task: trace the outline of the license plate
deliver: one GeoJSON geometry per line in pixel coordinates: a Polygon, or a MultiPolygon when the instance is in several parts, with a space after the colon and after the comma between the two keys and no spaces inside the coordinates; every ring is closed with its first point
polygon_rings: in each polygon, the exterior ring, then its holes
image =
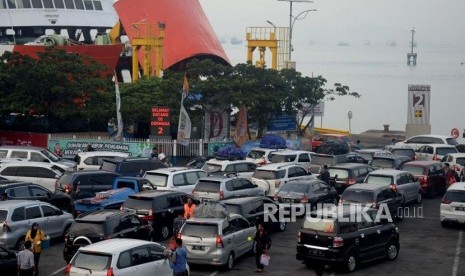
{"type": "Polygon", "coordinates": [[[465,207],[455,207],[455,210],[458,211],[465,211],[465,207]]]}
{"type": "Polygon", "coordinates": [[[289,198],[285,198],[284,197],[283,202],[287,203],[291,203],[292,201],[293,200],[289,198]]]}
{"type": "Polygon", "coordinates": [[[196,245],[192,246],[192,250],[196,250],[203,251],[205,250],[205,246],[194,246],[196,245]]]}
{"type": "Polygon", "coordinates": [[[320,250],[314,249],[310,249],[309,252],[311,255],[320,256],[324,255],[322,254],[324,253],[320,250]]]}

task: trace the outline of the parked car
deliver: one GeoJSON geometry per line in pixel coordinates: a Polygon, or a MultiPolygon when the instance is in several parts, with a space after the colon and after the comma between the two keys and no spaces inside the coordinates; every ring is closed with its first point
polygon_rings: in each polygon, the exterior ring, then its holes
{"type": "Polygon", "coordinates": [[[343,193],[340,199],[340,205],[363,204],[371,205],[372,209],[379,209],[383,205],[387,206],[391,219],[403,219],[403,207],[406,205],[403,197],[398,191],[394,185],[387,186],[370,183],[368,184],[355,184],[347,188],[343,193]]]}
{"type": "MultiPolygon", "coordinates": [[[[128,275],[147,276],[157,275],[164,276],[171,276],[173,273],[168,261],[166,260],[165,253],[166,248],[157,243],[147,241],[131,239],[110,239],[87,246],[79,248],[74,257],[66,267],[65,271],[66,275],[86,276],[89,275],[101,275],[124,276],[128,275]]],[[[188,272],[190,268],[187,266],[188,272]]]]}
{"type": "Polygon", "coordinates": [[[301,211],[303,208],[306,212],[310,211],[317,207],[317,204],[324,203],[331,203],[337,206],[339,197],[335,189],[330,187],[325,182],[315,179],[313,180],[305,181],[299,180],[291,181],[283,185],[275,195],[274,200],[286,209],[290,209],[293,207],[298,207],[301,211]],[[311,210],[306,209],[308,203],[311,209],[311,210]]]}
{"type": "Polygon", "coordinates": [[[458,144],[455,138],[451,137],[452,136],[434,135],[430,135],[426,134],[424,135],[420,135],[411,137],[403,141],[395,143],[397,144],[395,145],[407,145],[411,147],[415,150],[419,148],[424,145],[431,144],[437,144],[452,145],[454,146],[458,144]]]}
{"type": "Polygon", "coordinates": [[[39,185],[28,182],[14,181],[5,181],[0,183],[0,200],[38,200],[50,203],[51,204],[62,210],[65,210],[69,212],[72,210],[72,205],[70,196],[66,194],[59,192],[53,192],[39,185]]]}
{"type": "Polygon", "coordinates": [[[440,161],[445,155],[453,153],[458,153],[458,152],[455,146],[450,145],[438,144],[431,144],[429,145],[424,145],[417,149],[417,160],[427,160],[440,161]]]}
{"type": "Polygon", "coordinates": [[[56,181],[55,186],[55,191],[63,192],[70,195],[74,199],[79,199],[86,198],[94,196],[98,192],[105,191],[111,189],[115,178],[120,176],[120,174],[103,171],[78,171],[74,172],[66,172],[56,181]]]}
{"type": "Polygon", "coordinates": [[[192,192],[193,196],[198,199],[203,200],[216,200],[225,199],[233,197],[244,196],[263,196],[264,194],[262,189],[245,178],[238,177],[232,176],[211,176],[199,179],[192,192]]]}
{"type": "Polygon", "coordinates": [[[21,146],[0,146],[0,158],[11,159],[20,159],[28,161],[47,163],[60,167],[62,170],[71,171],[76,170],[76,162],[62,158],[47,149],[39,147],[21,146]]]}
{"type": "Polygon", "coordinates": [[[312,162],[310,166],[310,172],[314,175],[318,176],[320,174],[321,168],[325,165],[329,166],[333,166],[347,161],[348,159],[346,154],[340,155],[318,154],[320,153],[311,153],[312,158],[312,162]]]}
{"type": "Polygon", "coordinates": [[[174,219],[180,214],[184,214],[184,204],[187,200],[188,194],[175,191],[161,190],[154,190],[150,191],[146,191],[135,194],[128,197],[120,209],[125,210],[134,211],[142,220],[147,221],[154,231],[152,237],[154,240],[157,236],[164,240],[171,236],[172,229],[174,219]]]}
{"type": "Polygon", "coordinates": [[[292,180],[307,180],[316,179],[316,177],[310,173],[302,166],[294,164],[285,164],[278,163],[274,164],[270,164],[257,168],[251,179],[252,183],[260,187],[264,192],[266,196],[273,197],[280,186],[292,180]]]}
{"type": "Polygon", "coordinates": [[[155,170],[147,171],[143,177],[149,181],[159,190],[174,190],[187,193],[191,193],[196,184],[199,179],[207,176],[206,172],[200,169],[192,169],[184,167],[169,167],[155,170]]]}
{"type": "MultiPolygon", "coordinates": [[[[318,220],[313,220],[305,219],[298,234],[297,243],[297,260],[303,261],[307,267],[313,268],[315,264],[324,265],[337,265],[349,272],[353,272],[358,268],[360,264],[374,260],[385,258],[391,261],[396,260],[400,247],[398,228],[392,223],[385,220],[377,221],[372,222],[376,216],[376,210],[370,210],[369,214],[372,219],[368,220],[363,216],[361,216],[361,221],[349,221],[341,219],[337,217],[329,217],[318,220]]],[[[346,218],[358,215],[348,208],[343,211],[343,217],[346,218]]]]}
{"type": "Polygon", "coordinates": [[[404,156],[398,156],[392,155],[394,156],[386,156],[380,157],[376,156],[371,160],[369,164],[374,168],[377,169],[394,169],[399,170],[402,165],[403,164],[412,160],[410,157],[404,156]]]}
{"type": "Polygon", "coordinates": [[[279,218],[281,209],[279,205],[269,198],[261,196],[253,196],[249,197],[243,197],[227,199],[220,201],[225,204],[229,212],[234,214],[238,214],[248,220],[250,224],[257,225],[262,222],[267,231],[274,230],[282,232],[286,230],[287,223],[283,221],[279,221],[279,218]],[[268,215],[268,210],[274,210],[278,211],[272,215],[278,220],[272,222],[270,217],[264,218],[268,215]]]}
{"type": "Polygon", "coordinates": [[[55,183],[60,176],[64,173],[63,169],[55,165],[49,163],[37,162],[24,162],[20,161],[18,162],[10,162],[2,164],[0,168],[0,175],[10,180],[19,181],[30,182],[35,184],[40,185],[50,190],[53,190],[55,186],[55,183]]]}
{"type": "Polygon", "coordinates": [[[406,156],[411,158],[411,160],[416,160],[416,153],[414,149],[407,145],[389,145],[385,147],[385,151],[386,150],[390,151],[393,155],[400,156],[406,156]]]}
{"type": "Polygon", "coordinates": [[[271,163],[270,157],[270,153],[278,151],[280,149],[267,148],[263,148],[259,147],[257,148],[252,148],[249,152],[246,157],[246,160],[249,161],[253,162],[258,165],[263,165],[271,163]]]}
{"type": "Polygon", "coordinates": [[[214,158],[216,159],[211,159],[206,162],[202,168],[208,175],[225,175],[230,173],[234,173],[238,176],[250,179],[257,166],[254,162],[249,161],[245,160],[234,160],[220,159],[214,158]]]}
{"type": "Polygon", "coordinates": [[[440,209],[440,215],[441,225],[445,227],[451,224],[456,223],[465,224],[465,182],[457,182],[450,186],[447,190],[441,202],[440,209]]]}
{"type": "Polygon", "coordinates": [[[277,151],[270,153],[269,158],[271,161],[271,163],[290,163],[304,167],[308,171],[310,171],[310,167],[312,158],[310,152],[308,151],[286,150],[283,150],[281,151],[277,151]]]}
{"type": "Polygon", "coordinates": [[[327,141],[334,140],[342,141],[348,144],[350,144],[352,143],[350,139],[347,135],[337,134],[321,134],[312,139],[312,151],[316,152],[319,146],[323,143],[327,141]]]}
{"type": "Polygon", "coordinates": [[[0,271],[1,269],[3,275],[16,275],[17,273],[17,252],[9,249],[4,245],[0,243],[0,271]]]}
{"type": "Polygon", "coordinates": [[[46,236],[53,238],[63,237],[73,221],[73,217],[70,213],[64,212],[49,203],[39,201],[25,200],[10,200],[6,201],[0,201],[0,221],[3,230],[0,236],[0,243],[2,243],[9,248],[20,249],[24,242],[25,235],[33,223],[37,223],[40,225],[46,236]]]}
{"type": "Polygon", "coordinates": [[[76,155],[75,160],[77,164],[77,170],[98,170],[102,166],[104,159],[112,159],[117,157],[124,158],[129,157],[129,153],[120,152],[106,151],[90,151],[86,152],[80,152],[76,155]]]}
{"type": "Polygon", "coordinates": [[[231,214],[226,218],[192,218],[187,220],[180,231],[180,235],[187,250],[187,260],[189,264],[196,264],[217,266],[224,267],[229,270],[233,268],[235,261],[243,255],[253,251],[253,243],[250,238],[254,238],[256,231],[256,227],[252,225],[244,218],[237,214],[231,214]]]}
{"type": "Polygon", "coordinates": [[[346,156],[346,160],[345,160],[340,163],[353,163],[368,164],[370,160],[364,157],[363,156],[356,153],[348,153],[346,156]]]}
{"type": "Polygon", "coordinates": [[[186,167],[194,169],[201,169],[205,163],[209,160],[215,158],[212,156],[198,156],[188,161],[188,162],[186,165],[186,167]]]}
{"type": "Polygon", "coordinates": [[[136,215],[130,212],[115,210],[99,210],[78,216],[69,229],[69,230],[65,236],[65,244],[63,252],[63,257],[68,264],[80,247],[87,246],[104,240],[116,238],[124,238],[150,240],[151,238],[151,229],[149,225],[145,223],[136,215]]]}
{"type": "Polygon", "coordinates": [[[447,187],[446,180],[446,176],[444,172],[442,163],[435,161],[412,161],[403,164],[401,170],[406,171],[410,173],[414,176],[416,180],[420,182],[421,187],[421,191],[423,195],[433,198],[438,194],[442,194],[446,191],[447,187]]]}
{"type": "Polygon", "coordinates": [[[329,185],[335,187],[338,193],[342,193],[345,189],[351,185],[358,183],[363,183],[364,180],[368,173],[374,171],[374,168],[369,165],[357,163],[341,163],[334,166],[329,167],[328,171],[330,175],[329,181],[329,185]]]}
{"type": "Polygon", "coordinates": [[[415,178],[411,173],[405,171],[395,170],[385,169],[387,170],[377,170],[369,173],[363,183],[370,183],[389,186],[390,185],[395,187],[396,189],[404,198],[405,203],[415,202],[419,204],[422,200],[422,196],[420,183],[415,178]]]}
{"type": "Polygon", "coordinates": [[[165,164],[157,160],[148,158],[121,158],[117,157],[112,159],[105,159],[101,167],[101,170],[119,174],[123,176],[142,177],[146,171],[159,169],[160,168],[166,168],[165,164]]]}
{"type": "Polygon", "coordinates": [[[455,170],[459,175],[461,177],[461,181],[465,181],[465,153],[452,153],[444,156],[441,160],[442,163],[449,163],[451,168],[455,170]]]}

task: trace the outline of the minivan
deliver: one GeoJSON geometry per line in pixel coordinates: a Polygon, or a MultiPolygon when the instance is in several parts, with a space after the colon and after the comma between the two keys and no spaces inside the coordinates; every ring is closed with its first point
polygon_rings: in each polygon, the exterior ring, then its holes
{"type": "Polygon", "coordinates": [[[19,159],[27,161],[31,161],[42,162],[50,163],[68,171],[72,171],[76,169],[76,162],[69,160],[64,159],[58,156],[54,153],[45,148],[38,147],[20,146],[0,146],[0,159],[19,159]]]}

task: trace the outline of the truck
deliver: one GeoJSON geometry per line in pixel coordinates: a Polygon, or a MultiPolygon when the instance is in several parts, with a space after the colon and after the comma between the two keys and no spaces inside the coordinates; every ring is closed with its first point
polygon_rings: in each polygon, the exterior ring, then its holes
{"type": "Polygon", "coordinates": [[[113,181],[112,188],[111,190],[100,192],[93,197],[76,200],[74,202],[74,212],[75,216],[92,211],[103,209],[119,209],[121,206],[130,195],[146,190],[152,190],[156,188],[151,182],[144,178],[132,177],[116,177],[113,181]]]}

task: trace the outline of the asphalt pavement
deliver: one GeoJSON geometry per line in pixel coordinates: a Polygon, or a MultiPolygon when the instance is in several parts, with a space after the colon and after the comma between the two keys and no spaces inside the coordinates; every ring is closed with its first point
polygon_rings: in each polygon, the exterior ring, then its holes
{"type": "MultiPolygon", "coordinates": [[[[399,229],[401,242],[399,255],[396,261],[378,261],[364,265],[350,275],[390,275],[441,275],[454,276],[465,275],[465,240],[464,233],[465,227],[443,228],[439,220],[439,207],[441,198],[425,199],[422,204],[408,206],[408,216],[401,222],[396,223],[399,229]]],[[[306,268],[304,264],[296,260],[296,236],[300,226],[301,220],[289,224],[285,232],[281,233],[271,233],[273,244],[269,253],[271,257],[270,264],[261,275],[316,275],[313,271],[306,268]]],[[[55,241],[50,248],[43,250],[39,266],[41,275],[64,275],[65,263],[62,256],[62,252],[64,245],[62,241],[55,241]]],[[[248,256],[237,260],[232,271],[221,271],[213,267],[201,266],[191,266],[191,276],[238,275],[254,275],[255,266],[254,257],[248,256]]],[[[345,275],[346,273],[327,268],[324,275],[345,275]]],[[[161,243],[166,245],[166,241],[161,243]]]]}

